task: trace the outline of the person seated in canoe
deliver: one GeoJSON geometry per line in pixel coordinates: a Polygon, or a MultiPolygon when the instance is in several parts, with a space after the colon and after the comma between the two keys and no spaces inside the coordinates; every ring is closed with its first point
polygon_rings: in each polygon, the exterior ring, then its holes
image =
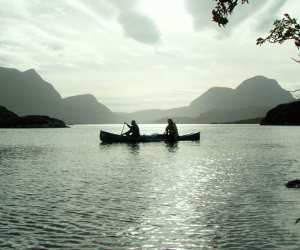
{"type": "Polygon", "coordinates": [[[126,136],[139,137],[140,135],[140,133],[139,128],[135,120],[132,120],[131,123],[131,125],[127,124],[129,123],[123,122],[128,126],[129,130],[126,133],[122,134],[126,136]]]}
{"type": "Polygon", "coordinates": [[[168,124],[165,130],[165,133],[169,140],[175,141],[177,140],[179,136],[177,127],[175,123],[172,119],[168,119],[168,124]]]}

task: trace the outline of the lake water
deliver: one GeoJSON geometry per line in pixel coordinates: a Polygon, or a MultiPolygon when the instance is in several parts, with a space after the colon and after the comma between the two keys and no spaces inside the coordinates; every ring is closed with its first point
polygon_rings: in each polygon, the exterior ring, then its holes
{"type": "MultiPolygon", "coordinates": [[[[300,249],[300,224],[295,225],[295,220],[300,217],[300,190],[293,190],[285,188],[284,184],[289,180],[300,178],[300,127],[262,127],[255,125],[179,125],[180,133],[201,131],[201,142],[181,142],[173,146],[162,143],[153,143],[134,145],[100,145],[99,140],[99,129],[120,133],[121,125],[97,126],[75,126],[69,129],[0,130],[0,249],[197,249],[300,249]]],[[[141,133],[152,133],[164,131],[162,125],[141,125],[141,133]]]]}

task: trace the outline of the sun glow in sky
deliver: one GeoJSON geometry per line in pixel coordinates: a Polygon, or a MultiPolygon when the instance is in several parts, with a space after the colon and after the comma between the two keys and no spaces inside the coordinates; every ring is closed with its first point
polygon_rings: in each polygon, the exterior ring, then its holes
{"type": "Polygon", "coordinates": [[[242,81],[255,75],[263,75],[276,79],[287,89],[300,88],[299,75],[299,66],[290,59],[297,56],[297,51],[293,44],[256,46],[256,38],[267,33],[276,17],[287,12],[299,17],[300,9],[299,0],[252,0],[249,5],[239,8],[232,17],[230,25],[224,29],[211,22],[212,0],[56,0],[49,1],[41,0],[0,0],[1,9],[0,14],[0,66],[17,68],[23,70],[34,68],[64,96],[88,93],[95,95],[99,100],[114,111],[131,111],[149,108],[167,108],[186,105],[209,88],[215,86],[235,87],[242,81]]]}

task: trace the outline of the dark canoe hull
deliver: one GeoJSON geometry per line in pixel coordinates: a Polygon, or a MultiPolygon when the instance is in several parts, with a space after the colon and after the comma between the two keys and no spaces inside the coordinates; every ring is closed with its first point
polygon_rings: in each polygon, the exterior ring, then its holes
{"type": "MultiPolygon", "coordinates": [[[[151,142],[164,142],[162,141],[171,142],[176,142],[173,140],[169,140],[166,136],[161,134],[153,135],[143,135],[139,137],[122,136],[120,135],[107,132],[103,131],[100,131],[100,140],[104,143],[130,143],[151,142]]],[[[181,136],[180,135],[176,141],[199,141],[200,139],[200,132],[197,133],[189,134],[181,136]]]]}

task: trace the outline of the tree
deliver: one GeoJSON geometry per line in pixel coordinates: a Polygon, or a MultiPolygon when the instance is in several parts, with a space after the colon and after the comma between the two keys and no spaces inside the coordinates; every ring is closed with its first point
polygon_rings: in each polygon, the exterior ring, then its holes
{"type": "MultiPolygon", "coordinates": [[[[257,38],[257,45],[261,45],[266,42],[273,43],[277,43],[281,44],[286,41],[290,40],[294,41],[295,46],[300,50],[300,25],[296,19],[289,16],[289,14],[285,14],[283,18],[279,20],[275,20],[273,26],[274,26],[268,35],[264,38],[257,38]]],[[[229,17],[237,6],[249,3],[249,0],[216,0],[216,7],[212,10],[213,20],[215,22],[220,26],[226,26],[229,17]]],[[[300,63],[300,60],[294,60],[300,63]]]]}
{"type": "Polygon", "coordinates": [[[228,22],[228,16],[232,14],[234,9],[238,6],[236,5],[248,3],[248,0],[214,0],[216,1],[216,5],[214,9],[212,11],[213,17],[213,21],[218,23],[221,26],[225,26],[228,22]]]}

